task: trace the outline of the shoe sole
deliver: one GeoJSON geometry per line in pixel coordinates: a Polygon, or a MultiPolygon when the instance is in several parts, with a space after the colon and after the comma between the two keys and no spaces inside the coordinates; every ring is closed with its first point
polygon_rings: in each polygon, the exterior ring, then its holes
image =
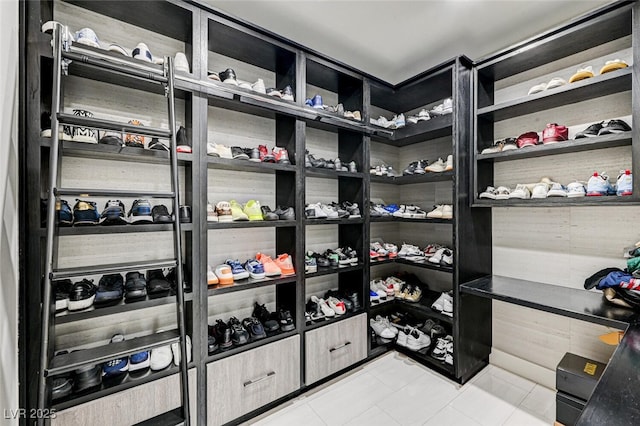
{"type": "Polygon", "coordinates": [[[132,224],[153,223],[153,217],[150,215],[134,216],[132,215],[130,219],[130,223],[132,224]]]}
{"type": "Polygon", "coordinates": [[[218,222],[223,223],[228,223],[233,222],[233,220],[232,216],[228,215],[221,215],[223,216],[218,216],[218,222]]]}
{"type": "Polygon", "coordinates": [[[73,301],[69,300],[67,306],[67,310],[72,311],[86,309],[92,306],[94,302],[95,298],[95,294],[89,298],[77,301],[73,301]]]}
{"type": "Polygon", "coordinates": [[[150,355],[149,355],[146,360],[140,363],[135,363],[129,362],[129,372],[132,372],[141,370],[146,369],[150,367],[150,355]]]}
{"type": "Polygon", "coordinates": [[[264,279],[266,278],[266,274],[265,273],[257,274],[250,272],[249,273],[250,278],[258,280],[264,279]]]}
{"type": "Polygon", "coordinates": [[[218,277],[219,285],[223,286],[228,285],[233,285],[234,281],[234,279],[232,278],[226,278],[218,277]]]}
{"type": "Polygon", "coordinates": [[[295,325],[291,324],[292,325],[286,325],[282,326],[281,324],[280,329],[283,331],[290,331],[295,329],[295,325]]]}
{"type": "Polygon", "coordinates": [[[313,266],[311,267],[306,267],[305,269],[305,273],[313,273],[317,272],[317,266],[313,266]]]}

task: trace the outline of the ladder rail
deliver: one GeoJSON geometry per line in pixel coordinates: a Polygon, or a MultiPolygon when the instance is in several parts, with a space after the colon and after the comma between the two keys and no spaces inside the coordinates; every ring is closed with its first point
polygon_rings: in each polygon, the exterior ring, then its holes
{"type": "MultiPolygon", "coordinates": [[[[49,158],[49,180],[47,214],[47,224],[45,262],[45,271],[42,281],[42,289],[40,365],[38,373],[38,389],[37,402],[40,413],[48,406],[47,380],[44,373],[49,367],[49,356],[51,352],[50,332],[51,312],[51,278],[54,267],[55,233],[56,199],[55,188],[59,179],[58,169],[60,165],[59,132],[58,114],[61,103],[62,65],[63,31],[68,32],[67,28],[56,22],[53,29],[53,56],[54,60],[51,117],[51,134],[52,140],[49,158]]],[[[38,416],[37,424],[43,426],[45,419],[38,416]]]]}
{"type": "Polygon", "coordinates": [[[180,364],[181,386],[181,397],[183,417],[185,426],[189,426],[190,422],[189,392],[188,381],[188,369],[186,343],[186,329],[184,309],[184,278],[181,247],[182,247],[181,238],[182,239],[179,216],[179,206],[180,208],[178,178],[177,143],[176,135],[177,133],[176,124],[174,82],[174,71],[173,58],[165,57],[165,71],[167,74],[167,92],[169,116],[169,124],[171,131],[171,142],[170,157],[172,176],[172,190],[174,193],[173,203],[174,219],[174,245],[175,257],[177,261],[176,272],[177,281],[176,290],[177,318],[178,328],[180,335],[180,346],[181,360],[180,364]]]}

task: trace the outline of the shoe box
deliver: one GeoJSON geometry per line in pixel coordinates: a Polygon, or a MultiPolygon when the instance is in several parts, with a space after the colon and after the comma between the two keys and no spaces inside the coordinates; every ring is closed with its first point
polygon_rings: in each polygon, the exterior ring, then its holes
{"type": "Polygon", "coordinates": [[[605,364],[570,353],[566,353],[558,365],[556,371],[556,421],[566,426],[575,425],[586,403],[590,397],[602,374],[607,364],[605,364]]]}

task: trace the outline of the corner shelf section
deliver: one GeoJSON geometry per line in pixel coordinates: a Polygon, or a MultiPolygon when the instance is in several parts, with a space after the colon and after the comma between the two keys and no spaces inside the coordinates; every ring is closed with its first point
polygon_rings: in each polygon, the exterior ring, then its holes
{"type": "Polygon", "coordinates": [[[332,267],[334,266],[325,267],[317,266],[317,272],[310,273],[306,273],[305,276],[307,279],[310,278],[326,275],[337,273],[349,272],[353,271],[362,270],[364,265],[361,261],[356,265],[349,265],[341,267],[339,266],[332,267]]]}
{"type": "Polygon", "coordinates": [[[264,221],[247,221],[225,222],[207,222],[207,227],[209,230],[226,229],[258,228],[273,227],[279,228],[284,227],[296,227],[296,220],[280,220],[268,221],[262,220],[264,221]]]}
{"type": "Polygon", "coordinates": [[[632,145],[632,131],[619,133],[604,135],[591,138],[584,138],[544,145],[540,145],[494,153],[486,154],[477,154],[476,159],[479,161],[489,161],[498,162],[560,154],[578,152],[624,146],[632,145]]]}
{"type": "Polygon", "coordinates": [[[568,83],[563,86],[498,104],[478,109],[477,115],[485,119],[490,119],[494,121],[499,121],[547,109],[563,106],[625,91],[631,90],[633,67],[627,68],[602,75],[599,75],[573,83],[568,83]]]}
{"type": "Polygon", "coordinates": [[[426,183],[436,182],[451,181],[455,175],[453,171],[446,171],[448,172],[436,173],[431,172],[423,174],[405,175],[397,177],[390,177],[373,175],[369,176],[372,183],[379,183],[401,185],[407,184],[426,183]]]}
{"type": "Polygon", "coordinates": [[[219,349],[207,357],[205,362],[209,363],[241,353],[271,343],[296,335],[297,331],[295,329],[291,331],[281,332],[281,331],[274,334],[268,334],[266,338],[252,341],[244,345],[238,346],[234,346],[225,350],[219,349]]]}
{"type": "Polygon", "coordinates": [[[399,129],[395,130],[389,136],[389,130],[382,128],[374,128],[374,133],[371,137],[372,141],[378,142],[399,147],[410,145],[416,143],[438,138],[452,135],[452,113],[446,115],[433,117],[429,120],[420,122],[416,124],[409,124],[399,129]]]}
{"type": "Polygon", "coordinates": [[[600,196],[592,197],[588,196],[572,198],[562,197],[555,197],[540,199],[514,199],[502,200],[480,199],[475,199],[471,207],[551,207],[574,206],[592,206],[615,205],[640,205],[640,199],[636,196],[613,196],[600,196]]]}
{"type": "Polygon", "coordinates": [[[305,326],[305,331],[309,331],[315,329],[331,324],[344,320],[348,319],[361,314],[365,312],[364,309],[362,309],[355,311],[346,313],[342,315],[337,315],[328,319],[321,320],[316,322],[307,323],[305,326]]]}
{"type": "Polygon", "coordinates": [[[431,263],[426,260],[416,261],[406,259],[404,258],[399,257],[395,258],[387,258],[379,260],[375,260],[371,259],[370,264],[371,267],[380,265],[384,264],[395,263],[407,265],[425,269],[428,269],[448,273],[453,273],[454,269],[453,266],[443,266],[436,264],[431,263]]]}
{"type": "Polygon", "coordinates": [[[294,165],[273,163],[254,162],[247,160],[230,159],[207,156],[207,165],[209,169],[216,169],[234,171],[239,171],[263,173],[274,173],[277,171],[295,172],[296,168],[294,165]]]}
{"type": "Polygon", "coordinates": [[[306,177],[328,178],[332,178],[336,179],[340,177],[355,178],[362,179],[365,175],[361,172],[353,172],[337,171],[332,169],[320,168],[306,168],[306,177]]]}
{"type": "Polygon", "coordinates": [[[503,276],[492,275],[469,282],[461,285],[461,292],[491,299],[494,299],[564,316],[623,330],[637,318],[637,313],[632,310],[610,305],[603,301],[602,293],[512,278],[503,276]]]}

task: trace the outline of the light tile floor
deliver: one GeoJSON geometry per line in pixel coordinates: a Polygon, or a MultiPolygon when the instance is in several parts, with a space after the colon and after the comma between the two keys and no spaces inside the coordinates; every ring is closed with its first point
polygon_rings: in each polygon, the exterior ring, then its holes
{"type": "Polygon", "coordinates": [[[520,426],[552,425],[555,418],[555,395],[554,391],[494,366],[488,366],[464,386],[454,383],[394,350],[349,373],[278,407],[253,420],[250,424],[265,426],[322,426],[347,425],[351,426],[400,425],[478,425],[495,426],[499,425],[520,426]]]}

